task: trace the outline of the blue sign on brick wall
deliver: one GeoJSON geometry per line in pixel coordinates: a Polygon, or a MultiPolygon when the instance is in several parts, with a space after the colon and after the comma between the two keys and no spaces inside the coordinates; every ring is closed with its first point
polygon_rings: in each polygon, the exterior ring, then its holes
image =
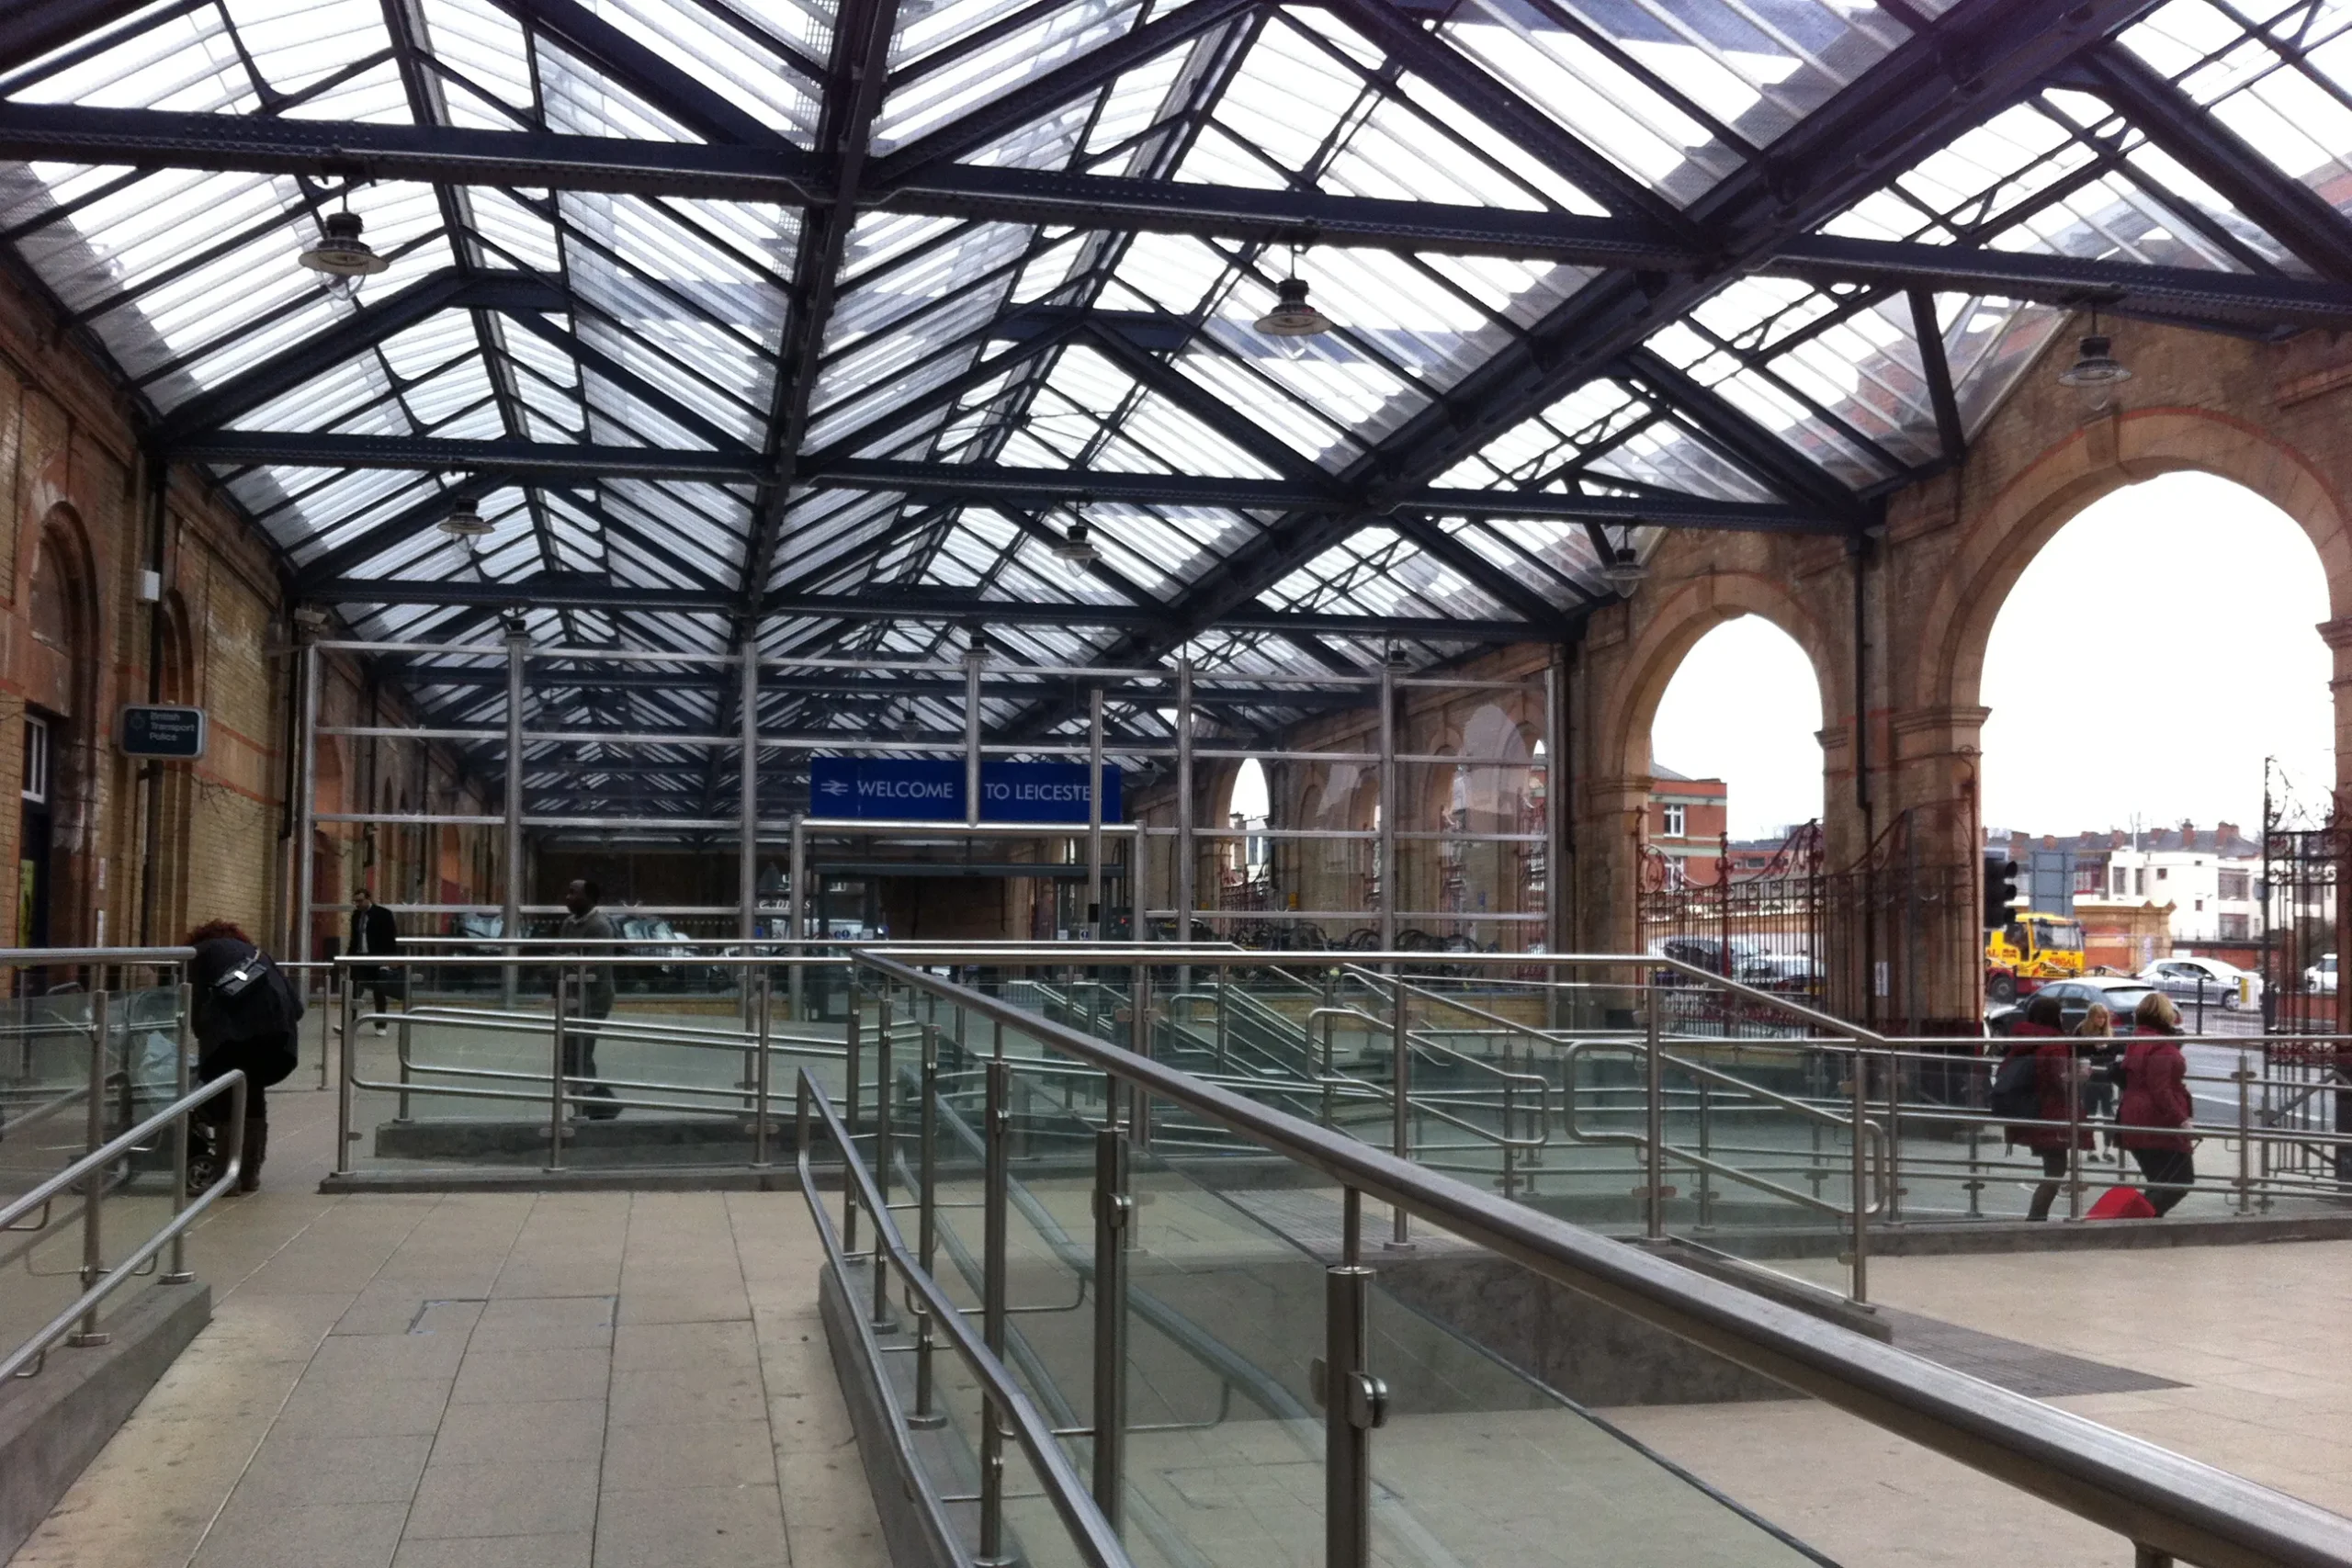
{"type": "MultiPolygon", "coordinates": [[[[966,816],[964,763],[959,760],[817,757],[811,762],[811,814],[822,818],[961,822],[966,816]]],[[[1077,763],[984,761],[982,768],[982,820],[995,822],[1084,823],[1088,817],[1086,766],[1077,763]]],[[[1116,823],[1123,809],[1120,770],[1105,767],[1102,820],[1116,823]]]]}

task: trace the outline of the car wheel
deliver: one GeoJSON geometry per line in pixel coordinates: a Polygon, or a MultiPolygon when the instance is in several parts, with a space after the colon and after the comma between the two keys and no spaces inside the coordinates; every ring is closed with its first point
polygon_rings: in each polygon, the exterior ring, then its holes
{"type": "Polygon", "coordinates": [[[2239,1010],[2242,1005],[2236,990],[2233,989],[2224,993],[2221,1004],[2224,1011],[2233,1012],[2239,1010]]]}
{"type": "Polygon", "coordinates": [[[2005,1005],[2012,1003],[2017,999],[2017,987],[2015,976],[2000,973],[1987,982],[1987,998],[1995,1003],[2005,1005]]]}

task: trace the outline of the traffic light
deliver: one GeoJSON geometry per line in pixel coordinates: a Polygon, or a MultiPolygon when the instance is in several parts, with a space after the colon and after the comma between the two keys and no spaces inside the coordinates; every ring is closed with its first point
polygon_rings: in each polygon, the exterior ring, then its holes
{"type": "Polygon", "coordinates": [[[1983,908],[1983,925],[1987,929],[2002,926],[2012,918],[2012,903],[2018,896],[2017,877],[2020,869],[2018,863],[2002,855],[1988,853],[1984,859],[1983,908]]]}

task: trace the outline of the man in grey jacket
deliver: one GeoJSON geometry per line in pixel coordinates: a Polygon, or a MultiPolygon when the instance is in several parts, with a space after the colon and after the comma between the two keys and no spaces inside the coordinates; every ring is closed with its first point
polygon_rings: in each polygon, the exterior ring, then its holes
{"type": "Polygon", "coordinates": [[[566,1020],[561,1060],[569,1091],[579,1093],[588,1100],[578,1112],[594,1120],[612,1119],[621,1113],[611,1089],[596,1079],[595,1034],[571,1029],[570,1021],[604,1019],[611,1013],[615,1000],[614,969],[609,960],[616,949],[605,944],[621,935],[614,919],[597,907],[602,890],[593,879],[575,879],[566,888],[564,902],[568,914],[559,927],[560,937],[583,943],[574,951],[596,962],[561,962],[560,970],[566,1020]]]}

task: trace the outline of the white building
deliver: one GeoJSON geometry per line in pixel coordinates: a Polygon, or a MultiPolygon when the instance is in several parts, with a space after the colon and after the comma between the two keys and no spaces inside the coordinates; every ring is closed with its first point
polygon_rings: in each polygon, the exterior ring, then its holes
{"type": "Polygon", "coordinates": [[[2264,927],[2257,896],[2261,875],[2260,846],[2228,822],[2202,831],[2185,822],[2180,828],[2104,836],[2123,841],[2106,849],[2105,893],[2109,897],[2173,904],[2172,936],[2176,944],[2242,942],[2258,939],[2264,927]]]}

